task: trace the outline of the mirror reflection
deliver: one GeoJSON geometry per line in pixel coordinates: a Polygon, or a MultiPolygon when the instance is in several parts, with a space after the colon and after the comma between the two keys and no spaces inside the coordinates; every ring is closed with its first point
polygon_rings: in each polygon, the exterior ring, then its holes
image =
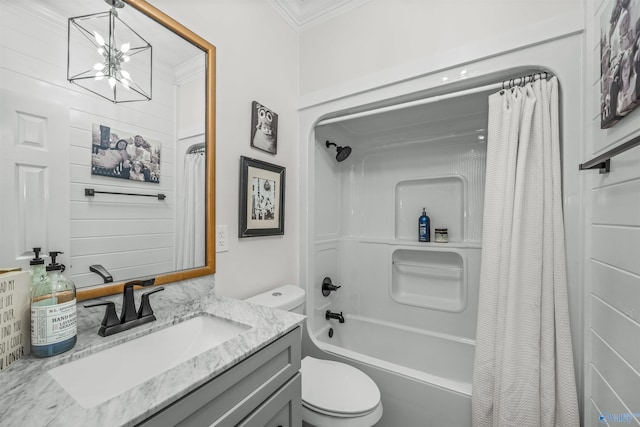
{"type": "Polygon", "coordinates": [[[207,52],[129,5],[118,9],[113,52],[120,64],[113,82],[109,76],[110,56],[103,50],[109,46],[108,30],[100,32],[98,22],[87,26],[86,32],[69,30],[68,18],[110,11],[111,5],[101,0],[30,1],[2,0],[3,47],[0,88],[2,102],[1,171],[3,203],[0,209],[2,263],[27,269],[33,247],[41,247],[44,252],[63,251],[62,261],[67,267],[66,275],[81,289],[107,283],[109,275],[116,282],[208,266],[206,246],[207,183],[207,52]],[[150,80],[150,100],[113,103],[100,94],[120,91],[122,100],[140,81],[150,80]],[[153,47],[149,67],[135,61],[136,50],[126,39],[133,32],[153,47]],[[86,70],[92,89],[67,81],[67,68],[74,76],[86,70]],[[117,32],[121,22],[126,30],[117,32]]]}

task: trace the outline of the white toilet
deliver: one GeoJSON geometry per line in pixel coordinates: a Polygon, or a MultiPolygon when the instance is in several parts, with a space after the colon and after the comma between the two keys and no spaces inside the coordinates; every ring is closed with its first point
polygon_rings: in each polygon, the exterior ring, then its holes
{"type": "MultiPolygon", "coordinates": [[[[370,427],[374,425],[380,420],[383,410],[378,387],[365,373],[349,365],[343,363],[306,356],[302,361],[300,370],[302,377],[302,412],[303,424],[319,427],[370,427]]],[[[302,314],[305,300],[305,292],[302,288],[292,285],[285,285],[246,299],[250,302],[302,314]]]]}

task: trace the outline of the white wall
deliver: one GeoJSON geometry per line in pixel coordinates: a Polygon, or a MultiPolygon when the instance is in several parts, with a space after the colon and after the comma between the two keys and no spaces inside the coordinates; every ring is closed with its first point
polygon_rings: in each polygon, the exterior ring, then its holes
{"type": "Polygon", "coordinates": [[[298,35],[265,0],[190,0],[177,2],[172,0],[151,0],[152,4],[216,46],[217,52],[216,147],[216,224],[229,226],[229,252],[217,253],[215,282],[216,294],[243,298],[284,283],[295,283],[297,272],[298,211],[297,206],[298,178],[298,142],[297,138],[298,118],[296,107],[298,88],[298,35]],[[238,239],[239,156],[247,156],[286,167],[285,224],[285,236],[246,238],[238,239]],[[251,103],[254,99],[279,113],[278,148],[276,156],[250,148],[251,103]]]}
{"type": "MultiPolygon", "coordinates": [[[[585,300],[586,312],[585,347],[585,426],[603,425],[598,418],[601,412],[610,425],[616,425],[616,419],[608,416],[605,412],[615,416],[635,413],[635,420],[629,422],[633,425],[640,424],[640,315],[640,172],[640,149],[638,147],[611,159],[611,173],[602,175],[595,171],[584,171],[585,194],[587,198],[585,231],[587,238],[585,258],[586,262],[585,300]]],[[[608,0],[589,0],[587,10],[586,100],[587,138],[583,147],[584,162],[639,134],[640,110],[636,109],[610,129],[600,130],[600,17],[604,14],[608,17],[608,0]]]]}
{"type": "Polygon", "coordinates": [[[343,15],[304,30],[300,38],[300,91],[303,105],[316,100],[323,89],[333,88],[335,95],[354,93],[372,84],[379,85],[410,77],[413,73],[424,74],[456,64],[502,52],[563,33],[575,25],[583,26],[583,0],[469,0],[452,2],[448,0],[423,1],[409,0],[371,0],[343,15]],[[405,64],[415,64],[411,69],[405,64]]]}

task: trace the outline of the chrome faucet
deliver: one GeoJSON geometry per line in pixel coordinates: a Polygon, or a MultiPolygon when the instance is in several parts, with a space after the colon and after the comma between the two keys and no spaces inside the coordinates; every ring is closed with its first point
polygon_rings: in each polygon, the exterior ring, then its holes
{"type": "Polygon", "coordinates": [[[134,286],[150,286],[154,284],[155,278],[146,280],[138,280],[125,283],[123,290],[123,300],[120,318],[118,316],[115,309],[115,303],[111,301],[88,304],[84,305],[85,308],[106,305],[106,310],[98,334],[104,337],[127,330],[140,325],[157,320],[149,303],[149,295],[164,290],[164,287],[159,287],[142,294],[140,306],[136,312],[134,296],[134,286]]]}
{"type": "Polygon", "coordinates": [[[336,319],[340,322],[338,323],[344,323],[345,321],[342,312],[338,313],[334,313],[329,310],[327,310],[325,315],[325,319],[327,320],[332,319],[336,319]]]}

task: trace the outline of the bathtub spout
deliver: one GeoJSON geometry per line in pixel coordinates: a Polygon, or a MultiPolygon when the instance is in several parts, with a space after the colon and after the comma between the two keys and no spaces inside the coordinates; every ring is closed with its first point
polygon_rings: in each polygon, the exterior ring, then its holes
{"type": "Polygon", "coordinates": [[[338,313],[334,313],[329,310],[327,310],[325,316],[326,320],[332,319],[336,319],[340,322],[338,323],[344,323],[345,321],[342,312],[338,313]]]}

